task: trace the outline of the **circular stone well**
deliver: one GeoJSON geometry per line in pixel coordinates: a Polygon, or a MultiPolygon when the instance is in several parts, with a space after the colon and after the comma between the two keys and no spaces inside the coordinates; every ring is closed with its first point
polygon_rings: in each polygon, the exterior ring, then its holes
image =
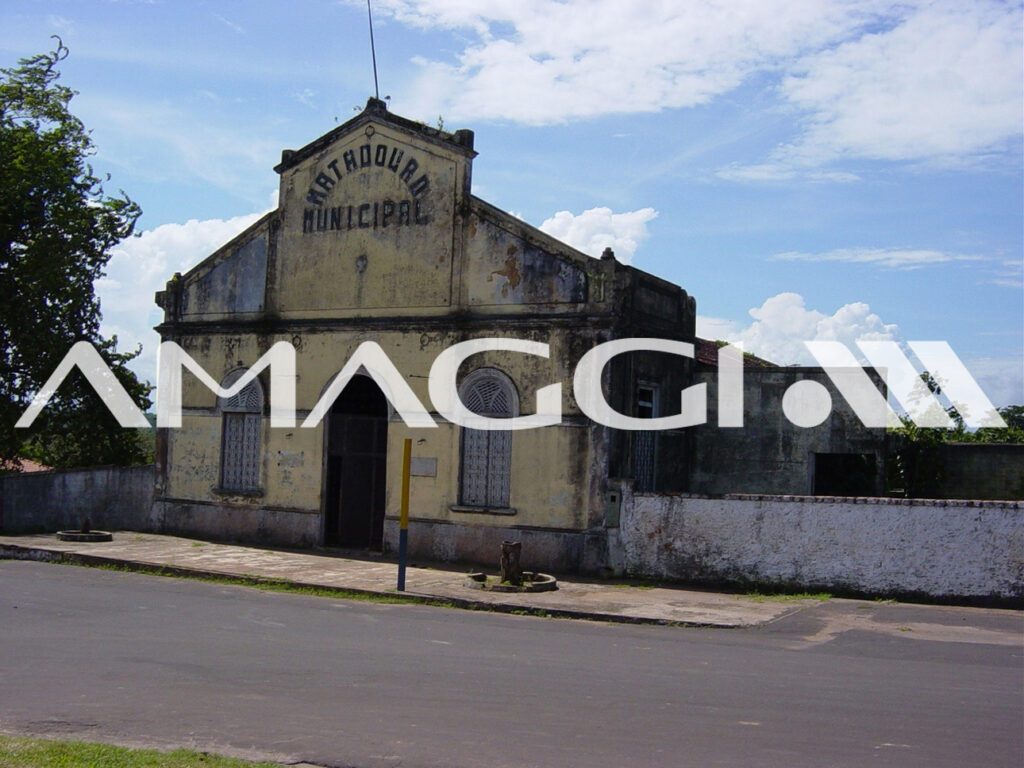
{"type": "Polygon", "coordinates": [[[496,592],[513,593],[528,593],[553,591],[558,589],[557,580],[552,575],[523,571],[523,583],[520,587],[509,583],[501,583],[497,577],[489,577],[483,573],[471,573],[467,575],[464,583],[467,588],[496,592]]]}
{"type": "Polygon", "coordinates": [[[100,531],[92,530],[88,531],[74,530],[58,531],[56,535],[59,540],[65,541],[84,542],[105,542],[112,541],[112,533],[104,531],[100,531]]]}

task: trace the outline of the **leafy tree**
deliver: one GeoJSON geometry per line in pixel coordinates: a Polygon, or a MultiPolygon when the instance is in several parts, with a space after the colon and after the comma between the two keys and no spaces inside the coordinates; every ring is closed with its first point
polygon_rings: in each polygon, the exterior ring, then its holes
{"type": "MultiPolygon", "coordinates": [[[[1024,435],[1024,405],[1013,405],[999,409],[1001,416],[1011,430],[1018,430],[1024,435]]],[[[1020,442],[1024,442],[1023,438],[1020,442]]]]}
{"type": "MultiPolygon", "coordinates": [[[[932,497],[940,495],[943,480],[940,454],[942,445],[948,443],[1024,443],[1024,406],[1016,405],[996,409],[1008,426],[1005,428],[980,428],[972,431],[967,429],[963,415],[953,405],[945,409],[953,424],[951,429],[919,427],[907,416],[901,416],[901,426],[889,433],[889,484],[891,488],[899,488],[907,497],[932,497]]],[[[920,393],[942,394],[941,382],[927,372],[921,375],[920,393]]]]}
{"type": "Polygon", "coordinates": [[[88,130],[68,109],[75,92],[59,83],[58,66],[69,53],[58,37],[55,50],[23,59],[15,69],[0,68],[0,335],[0,466],[16,464],[18,456],[31,457],[54,467],[137,462],[146,458],[143,445],[135,431],[121,429],[80,373],[71,375],[30,430],[13,428],[33,396],[75,342],[85,340],[95,345],[136,404],[148,409],[150,388],[125,367],[141,351],[118,353],[116,337],[104,340],[99,333],[100,307],[93,282],[103,275],[112,247],[131,234],[142,210],[123,193],[108,196],[87,160],[95,152],[88,130]]]}

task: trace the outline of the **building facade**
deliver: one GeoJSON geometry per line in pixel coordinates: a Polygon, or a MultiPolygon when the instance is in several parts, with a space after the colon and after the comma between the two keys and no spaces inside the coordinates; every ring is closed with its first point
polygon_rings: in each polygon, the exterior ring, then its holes
{"type": "MultiPolygon", "coordinates": [[[[458,372],[458,390],[464,405],[478,414],[501,418],[533,413],[539,388],[561,382],[563,419],[559,426],[500,432],[463,429],[433,414],[436,428],[408,428],[371,377],[356,375],[316,427],[270,428],[268,414],[270,379],[265,373],[231,398],[220,398],[192,375],[183,376],[183,424],[158,432],[156,514],[168,532],[289,545],[387,549],[395,544],[403,442],[413,439],[410,544],[413,555],[448,560],[493,561],[501,539],[523,540],[525,565],[556,570],[598,570],[608,560],[608,531],[616,525],[615,507],[624,482],[641,491],[693,491],[694,470],[704,466],[692,430],[657,432],[611,430],[584,417],[572,395],[573,372],[584,353],[608,340],[639,337],[695,342],[695,301],[682,288],[617,261],[609,250],[600,260],[583,254],[472,195],[473,132],[446,133],[392,114],[373,98],[361,114],[301,149],[282,153],[279,206],[156,296],[165,316],[158,329],[163,340],[176,341],[224,388],[234,382],[274,344],[286,340],[297,351],[296,400],[301,424],[358,346],[367,340],[379,343],[420,402],[430,409],[427,376],[437,356],[455,343],[483,337],[535,340],[550,345],[550,358],[509,352],[486,352],[467,359],[458,372]]],[[[616,357],[603,373],[608,403],[620,413],[646,418],[679,412],[681,391],[699,379],[696,361],[659,353],[631,353],[616,357]]]]}

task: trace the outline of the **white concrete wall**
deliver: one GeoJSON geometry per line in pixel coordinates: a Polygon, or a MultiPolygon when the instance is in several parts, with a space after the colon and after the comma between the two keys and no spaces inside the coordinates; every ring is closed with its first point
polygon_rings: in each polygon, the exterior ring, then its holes
{"type": "Polygon", "coordinates": [[[624,497],[620,537],[625,570],[632,575],[663,579],[714,582],[758,583],[854,591],[878,594],[918,593],[935,597],[1024,598],[1024,502],[904,500],[898,499],[730,495],[720,498],[655,494],[624,497]]]}

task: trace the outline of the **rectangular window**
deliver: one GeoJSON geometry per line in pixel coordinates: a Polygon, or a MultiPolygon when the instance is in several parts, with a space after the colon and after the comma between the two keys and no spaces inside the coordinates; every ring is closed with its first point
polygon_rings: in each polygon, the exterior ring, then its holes
{"type": "MultiPolygon", "coordinates": [[[[654,491],[656,483],[657,431],[634,431],[634,472],[635,490],[639,492],[654,491]]],[[[658,389],[656,385],[641,383],[637,385],[635,413],[637,418],[652,419],[659,416],[658,389]]]]}
{"type": "Polygon", "coordinates": [[[637,391],[637,418],[649,419],[655,417],[656,405],[656,388],[651,386],[643,385],[639,385],[637,391]]]}
{"type": "Polygon", "coordinates": [[[474,506],[504,508],[508,506],[510,494],[511,431],[488,431],[463,429],[462,464],[461,503],[468,506],[474,506]]]}
{"type": "Polygon", "coordinates": [[[261,413],[223,413],[222,459],[221,470],[221,489],[233,491],[259,491],[259,460],[261,413]]]}

